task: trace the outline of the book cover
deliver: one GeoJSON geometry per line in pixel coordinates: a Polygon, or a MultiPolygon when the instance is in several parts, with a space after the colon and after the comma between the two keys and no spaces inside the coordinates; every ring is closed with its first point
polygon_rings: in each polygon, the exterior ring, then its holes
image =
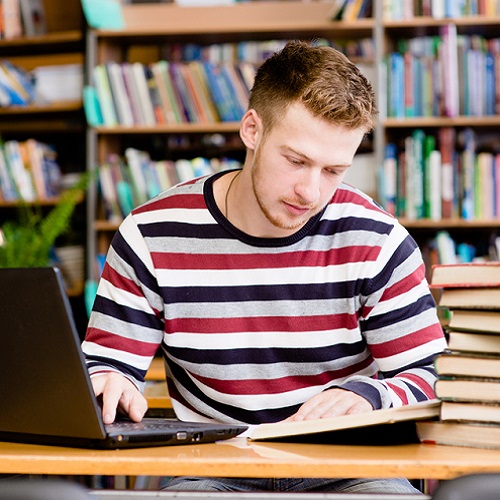
{"type": "Polygon", "coordinates": [[[500,356],[496,355],[488,355],[480,353],[473,354],[454,352],[447,352],[436,357],[434,363],[436,371],[439,376],[450,377],[476,377],[495,378],[500,376],[500,356]]]}
{"type": "Polygon", "coordinates": [[[455,309],[451,311],[451,317],[447,326],[448,329],[455,330],[460,330],[474,332],[500,333],[500,310],[477,310],[455,309]]]}
{"type": "MultiPolygon", "coordinates": [[[[500,262],[495,261],[489,262],[480,262],[449,264],[440,264],[433,266],[431,277],[431,287],[438,288],[457,288],[480,287],[500,287],[500,262]]],[[[472,295],[478,291],[465,291],[465,293],[472,295]]]]}
{"type": "Polygon", "coordinates": [[[137,96],[139,101],[139,107],[141,108],[144,120],[144,125],[149,126],[154,126],[156,123],[156,118],[150,94],[144,64],[137,62],[131,64],[131,70],[135,87],[137,92],[137,96]]]}
{"type": "Polygon", "coordinates": [[[439,378],[436,382],[434,388],[436,396],[441,400],[458,401],[493,402],[500,402],[500,378],[493,379],[487,378],[450,377],[448,378],[439,378]]]}
{"type": "Polygon", "coordinates": [[[116,107],[117,115],[120,125],[131,126],[134,124],[134,119],[123,76],[121,65],[115,62],[107,62],[105,66],[107,73],[111,91],[113,96],[116,107]]]}
{"type": "Polygon", "coordinates": [[[438,146],[441,157],[441,187],[442,209],[442,218],[450,218],[453,216],[455,200],[455,193],[454,184],[455,170],[454,166],[455,158],[455,129],[451,127],[441,127],[438,132],[438,146]]]}
{"type": "Polygon", "coordinates": [[[26,36],[36,36],[45,34],[47,31],[45,11],[43,0],[19,0],[23,28],[26,36]]]}
{"type": "Polygon", "coordinates": [[[144,113],[141,105],[139,93],[136,85],[132,68],[132,64],[127,62],[123,62],[121,66],[125,88],[130,103],[133,119],[135,125],[145,125],[145,120],[144,113]]]}
{"type": "Polygon", "coordinates": [[[500,287],[490,287],[488,288],[474,288],[472,293],[471,289],[465,288],[447,288],[443,289],[439,302],[439,305],[453,309],[457,308],[470,309],[499,309],[500,305],[500,287]]]}
{"type": "Polygon", "coordinates": [[[500,426],[495,424],[436,421],[422,421],[416,423],[416,428],[419,439],[423,443],[427,443],[444,445],[483,448],[500,449],[500,426]]]}
{"type": "Polygon", "coordinates": [[[4,143],[5,155],[16,189],[21,199],[25,201],[34,201],[36,198],[36,194],[31,173],[26,168],[21,153],[19,141],[15,140],[9,140],[4,143]]]}
{"type": "MultiPolygon", "coordinates": [[[[398,407],[376,410],[358,414],[340,416],[322,419],[293,422],[281,422],[257,425],[252,431],[249,439],[254,440],[299,439],[312,440],[314,435],[320,435],[321,439],[326,439],[325,434],[335,436],[337,432],[340,438],[342,431],[353,430],[355,432],[344,435],[349,439],[355,439],[356,434],[361,435],[363,429],[367,429],[372,436],[379,433],[374,431],[373,427],[384,425],[394,426],[394,432],[397,424],[406,422],[413,426],[416,420],[438,417],[440,403],[437,399],[398,407]]],[[[392,431],[390,427],[387,433],[383,433],[383,440],[388,439],[392,431]]],[[[405,427],[405,433],[411,427],[405,427]]]]}
{"type": "Polygon", "coordinates": [[[143,66],[147,83],[149,94],[150,100],[154,113],[155,119],[157,124],[166,124],[166,117],[164,112],[159,90],[154,76],[150,65],[145,65],[143,66]]]}
{"type": "Polygon", "coordinates": [[[2,21],[3,31],[3,38],[8,39],[18,38],[23,36],[23,31],[20,6],[20,0],[1,0],[2,8],[0,13],[3,17],[2,21]]]}
{"type": "Polygon", "coordinates": [[[99,101],[99,104],[102,114],[104,126],[116,126],[118,123],[117,115],[110,85],[107,72],[104,65],[96,65],[93,70],[93,78],[97,96],[99,101]]]}
{"type": "Polygon", "coordinates": [[[500,402],[490,403],[461,402],[455,401],[442,401],[440,408],[440,420],[445,421],[485,422],[500,423],[500,402]]]}
{"type": "Polygon", "coordinates": [[[455,351],[481,353],[500,354],[500,335],[494,334],[495,333],[486,334],[452,330],[448,332],[448,346],[450,350],[455,351]]]}
{"type": "Polygon", "coordinates": [[[161,67],[160,62],[150,64],[150,70],[155,82],[161,107],[166,123],[178,123],[178,119],[174,111],[173,106],[168,93],[164,79],[169,74],[165,71],[162,71],[161,67]]]}

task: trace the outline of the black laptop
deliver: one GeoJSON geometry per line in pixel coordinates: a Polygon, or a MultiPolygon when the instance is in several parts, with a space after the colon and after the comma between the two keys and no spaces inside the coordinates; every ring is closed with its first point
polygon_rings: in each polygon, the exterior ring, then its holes
{"type": "Polygon", "coordinates": [[[60,271],[55,267],[28,269],[0,269],[0,440],[92,448],[123,448],[212,442],[233,437],[248,429],[243,425],[183,422],[173,419],[145,419],[140,423],[122,420],[109,425],[103,423],[100,407],[93,392],[69,302],[66,295],[60,271]]]}

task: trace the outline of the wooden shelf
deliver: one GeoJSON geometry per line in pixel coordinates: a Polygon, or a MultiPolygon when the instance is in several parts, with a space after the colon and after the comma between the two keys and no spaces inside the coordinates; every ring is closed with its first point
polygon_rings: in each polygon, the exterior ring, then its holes
{"type": "Polygon", "coordinates": [[[223,133],[235,133],[239,131],[239,122],[219,122],[215,123],[194,123],[172,124],[149,126],[136,126],[128,127],[124,126],[106,127],[97,127],[93,129],[100,135],[126,134],[176,134],[223,133]]]}
{"type": "Polygon", "coordinates": [[[45,104],[36,104],[24,106],[11,106],[4,108],[0,108],[0,118],[7,115],[28,114],[64,113],[68,112],[83,111],[83,104],[81,100],[75,101],[65,101],[53,102],[45,104]]]}
{"type": "Polygon", "coordinates": [[[97,30],[96,35],[102,38],[134,38],[143,37],[147,38],[161,36],[176,37],[183,36],[216,38],[220,42],[222,35],[230,35],[233,39],[238,38],[255,39],[260,34],[279,36],[294,32],[319,37],[326,35],[345,38],[355,35],[358,39],[361,32],[371,37],[374,26],[374,19],[365,19],[349,23],[330,21],[328,15],[332,5],[327,2],[267,1],[257,2],[238,3],[229,6],[183,7],[173,4],[125,4],[122,9],[126,28],[118,31],[110,30],[97,30]]]}
{"type": "Polygon", "coordinates": [[[403,118],[387,118],[381,121],[386,128],[405,128],[428,127],[481,127],[500,126],[500,115],[492,115],[490,116],[460,116],[451,118],[445,117],[425,117],[403,118]]]}
{"type": "Polygon", "coordinates": [[[452,219],[442,219],[437,221],[428,219],[411,220],[402,218],[399,218],[400,223],[408,229],[438,229],[458,228],[462,229],[473,228],[496,228],[500,226],[500,219],[486,219],[482,220],[480,219],[474,220],[452,219]]]}
{"type": "Polygon", "coordinates": [[[42,35],[27,37],[23,37],[11,39],[0,39],[0,50],[7,49],[11,52],[20,49],[26,48],[30,53],[37,52],[41,50],[46,50],[52,46],[59,51],[68,46],[83,45],[84,37],[81,30],[71,30],[67,31],[61,31],[53,32],[42,35]]]}

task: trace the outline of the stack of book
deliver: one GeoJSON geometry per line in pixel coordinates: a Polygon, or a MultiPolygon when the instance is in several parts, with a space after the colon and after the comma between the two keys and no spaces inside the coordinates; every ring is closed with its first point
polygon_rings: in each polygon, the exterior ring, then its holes
{"type": "Polygon", "coordinates": [[[438,421],[419,422],[417,426],[420,441],[459,446],[489,448],[500,448],[500,262],[487,262],[434,266],[430,286],[440,291],[439,306],[450,311],[450,318],[446,329],[448,337],[448,350],[435,359],[435,366],[438,376],[435,386],[436,397],[441,400],[440,417],[438,421]]]}

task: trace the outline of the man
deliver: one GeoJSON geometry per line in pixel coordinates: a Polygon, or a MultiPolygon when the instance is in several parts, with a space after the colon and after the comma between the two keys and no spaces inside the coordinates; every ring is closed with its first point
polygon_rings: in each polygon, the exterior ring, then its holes
{"type": "MultiPolygon", "coordinates": [[[[103,396],[103,415],[106,423],[114,420],[117,408],[139,422],[148,406],[140,392],[149,363],[160,346],[165,357],[169,391],[175,412],[183,420],[240,422],[249,424],[328,417],[414,403],[434,397],[432,359],[446,346],[425,278],[420,252],[404,228],[368,197],[342,181],[365,134],[371,130],[377,110],[370,82],[341,54],[330,47],[314,47],[302,42],[291,42],[263,64],[257,73],[248,108],[241,122],[240,135],[247,152],[242,170],[221,173],[177,186],[135,210],[123,223],[112,243],[83,345],[96,394],[103,396]]],[[[177,478],[168,486],[174,489],[245,490],[275,488],[299,491],[416,492],[406,480],[277,480],[221,479],[177,478]]]]}

